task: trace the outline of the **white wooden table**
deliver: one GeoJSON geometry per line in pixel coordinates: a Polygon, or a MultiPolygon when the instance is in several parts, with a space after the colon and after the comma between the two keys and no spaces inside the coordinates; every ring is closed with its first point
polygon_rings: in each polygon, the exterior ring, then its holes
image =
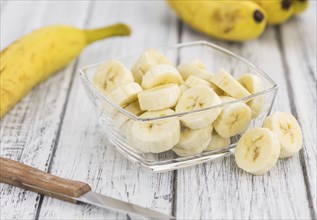
{"type": "MultiPolygon", "coordinates": [[[[83,28],[93,28],[121,21],[130,24],[133,29],[133,35],[128,38],[117,38],[99,42],[89,47],[72,64],[37,87],[1,120],[1,156],[13,159],[62,177],[85,181],[97,192],[173,215],[180,219],[249,219],[316,219],[316,91],[316,2],[314,1],[308,11],[279,27],[269,27],[259,39],[244,43],[227,43],[208,38],[193,31],[177,19],[165,2],[128,1],[124,2],[98,1],[94,2],[82,1],[55,1],[1,1],[1,49],[25,34],[37,28],[51,24],[68,24],[83,28]],[[304,147],[298,155],[285,160],[279,160],[275,168],[264,176],[251,176],[237,168],[233,157],[181,170],[157,174],[151,174],[125,159],[102,135],[89,100],[84,91],[79,78],[78,67],[97,62],[109,57],[115,57],[131,51],[195,40],[207,40],[229,49],[250,60],[269,74],[278,83],[279,91],[273,110],[290,111],[298,118],[304,134],[304,147]]],[[[86,205],[74,205],[4,184],[0,184],[1,210],[1,219],[129,219],[135,217],[86,205]]]]}

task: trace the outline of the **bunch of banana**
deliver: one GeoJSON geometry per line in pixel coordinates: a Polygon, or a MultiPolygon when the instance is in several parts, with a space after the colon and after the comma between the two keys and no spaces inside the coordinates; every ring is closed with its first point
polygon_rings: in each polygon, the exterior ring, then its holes
{"type": "MultiPolygon", "coordinates": [[[[8,111],[25,95],[36,85],[66,65],[73,59],[89,44],[102,39],[114,36],[125,36],[130,34],[130,28],[123,24],[117,24],[103,28],[92,30],[82,30],[67,26],[50,26],[35,31],[25,36],[12,44],[0,53],[1,62],[0,67],[1,84],[0,91],[0,118],[8,111]]],[[[110,82],[107,89],[114,88],[110,82]]],[[[131,74],[131,78],[126,80],[134,80],[131,74]]]]}
{"type": "Polygon", "coordinates": [[[267,23],[273,25],[280,24],[286,21],[294,15],[296,15],[304,11],[308,6],[308,0],[269,0],[271,1],[263,0],[253,0],[264,9],[267,14],[267,23]]]}
{"type": "Polygon", "coordinates": [[[243,41],[257,38],[264,31],[266,24],[278,24],[282,23],[294,15],[296,15],[304,11],[308,6],[308,0],[242,0],[238,1],[232,0],[211,0],[207,1],[193,0],[188,0],[184,1],[180,0],[167,0],[167,1],[171,7],[181,19],[193,28],[201,32],[216,38],[232,41],[243,41]]]}
{"type": "Polygon", "coordinates": [[[135,63],[131,71],[118,61],[110,60],[101,65],[95,74],[93,81],[96,87],[112,101],[126,110],[143,120],[133,120],[117,110],[110,112],[115,125],[121,129],[130,145],[134,147],[138,153],[159,153],[171,150],[180,156],[189,156],[230,146],[230,138],[239,134],[244,133],[238,143],[235,153],[235,157],[239,167],[253,174],[258,175],[265,173],[273,167],[279,157],[283,158],[291,156],[298,152],[302,146],[302,137],[300,128],[295,118],[287,113],[278,112],[266,119],[262,128],[257,128],[246,131],[252,119],[260,116],[264,103],[264,96],[260,95],[247,99],[243,102],[237,99],[246,97],[264,90],[263,82],[258,76],[251,74],[242,74],[237,80],[223,69],[215,74],[209,72],[202,61],[198,59],[180,64],[176,69],[165,56],[156,50],[151,49],[144,52],[135,63]]]}

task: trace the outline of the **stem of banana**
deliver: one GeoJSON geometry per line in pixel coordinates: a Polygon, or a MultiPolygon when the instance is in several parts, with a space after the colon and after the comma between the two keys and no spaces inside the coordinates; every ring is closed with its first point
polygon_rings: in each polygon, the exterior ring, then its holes
{"type": "Polygon", "coordinates": [[[84,30],[84,32],[86,36],[87,42],[89,44],[96,41],[106,38],[114,36],[129,36],[131,32],[130,28],[126,25],[122,23],[118,23],[113,25],[98,29],[88,30],[84,30]]]}

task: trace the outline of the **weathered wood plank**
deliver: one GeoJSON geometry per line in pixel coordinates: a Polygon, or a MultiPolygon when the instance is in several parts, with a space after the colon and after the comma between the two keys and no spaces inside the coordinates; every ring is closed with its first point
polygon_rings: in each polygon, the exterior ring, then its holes
{"type": "MultiPolygon", "coordinates": [[[[151,208],[169,214],[171,210],[172,190],[172,173],[151,174],[143,170],[138,166],[131,163],[119,153],[114,148],[103,135],[99,127],[90,102],[81,84],[79,76],[76,75],[69,99],[58,145],[52,164],[51,173],[64,177],[88,182],[95,191],[116,198],[151,208]]],[[[80,59],[80,66],[100,61],[106,58],[112,58],[119,54],[126,54],[130,50],[134,51],[166,44],[173,44],[177,42],[177,36],[176,19],[167,14],[167,7],[164,2],[126,2],[122,3],[104,2],[96,2],[90,22],[90,26],[101,25],[107,22],[114,22],[121,21],[129,23],[133,30],[133,35],[127,39],[120,38],[98,43],[86,50],[80,59]]],[[[68,219],[72,218],[89,219],[100,219],[104,218],[113,219],[123,219],[131,217],[124,214],[109,211],[89,206],[77,206],[53,199],[44,197],[39,219],[68,219]]]]}
{"type": "MultiPolygon", "coordinates": [[[[0,141],[1,149],[0,154],[5,157],[13,159],[46,171],[50,163],[51,155],[54,150],[56,137],[59,130],[61,121],[63,117],[64,107],[68,97],[68,89],[72,79],[72,74],[75,67],[73,64],[54,76],[34,89],[9,113],[1,120],[0,141]]],[[[40,2],[36,1],[32,2],[11,1],[6,3],[5,9],[1,14],[1,46],[5,47],[14,40],[31,31],[42,26],[54,23],[61,23],[80,26],[84,24],[87,14],[87,2],[76,3],[76,7],[70,15],[67,8],[74,8],[75,3],[65,2],[66,8],[62,7],[62,2],[40,2]]],[[[36,193],[34,193],[4,184],[0,184],[1,206],[1,218],[6,219],[30,219],[35,218],[39,202],[40,196],[36,193]]]]}
{"type": "Polygon", "coordinates": [[[303,132],[304,140],[304,149],[301,153],[305,180],[307,185],[305,186],[309,189],[310,205],[313,207],[311,211],[313,218],[316,218],[317,194],[316,187],[317,189],[317,178],[316,174],[317,164],[316,160],[317,156],[316,141],[316,119],[316,105],[316,72],[317,74],[316,65],[317,50],[316,42],[317,36],[316,32],[317,20],[317,1],[311,1],[309,10],[303,14],[299,16],[282,26],[277,30],[280,35],[280,42],[285,61],[285,67],[287,71],[285,75],[288,81],[289,87],[289,91],[293,97],[291,104],[291,107],[293,112],[299,120],[303,132]]]}
{"type": "MultiPolygon", "coordinates": [[[[267,174],[258,177],[250,175],[237,168],[233,157],[195,167],[177,171],[177,200],[176,213],[178,218],[185,218],[196,219],[198,218],[211,219],[304,219],[311,218],[309,206],[302,168],[299,159],[299,154],[289,159],[278,161],[276,167],[267,174]]],[[[186,42],[188,41],[205,39],[212,41],[245,57],[257,65],[270,75],[277,83],[279,87],[278,95],[274,106],[274,110],[291,111],[290,104],[290,100],[287,88],[287,82],[284,76],[284,71],[281,54],[276,39],[274,29],[268,28],[262,37],[255,41],[241,44],[233,44],[223,43],[200,35],[185,27],[183,32],[182,41],[186,42]]]]}

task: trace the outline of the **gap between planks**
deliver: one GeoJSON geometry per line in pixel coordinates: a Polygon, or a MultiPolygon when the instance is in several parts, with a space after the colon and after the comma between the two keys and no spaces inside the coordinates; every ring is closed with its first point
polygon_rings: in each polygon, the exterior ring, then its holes
{"type": "MultiPolygon", "coordinates": [[[[75,76],[77,70],[80,56],[76,58],[75,63],[72,70],[71,79],[68,88],[65,101],[63,107],[61,114],[61,119],[60,124],[59,124],[53,149],[52,150],[51,155],[52,156],[47,159],[48,168],[47,173],[51,173],[52,162],[54,158],[57,146],[58,146],[60,135],[61,130],[64,120],[64,118],[69,99],[75,76]]],[[[85,19],[84,24],[84,28],[87,27],[93,11],[93,7],[95,3],[94,1],[90,2],[89,3],[89,4],[87,12],[87,16],[85,19]]],[[[36,212],[35,219],[38,220],[41,210],[43,202],[44,196],[45,195],[40,195],[40,198],[38,207],[36,212]]]]}
{"type": "MultiPolygon", "coordinates": [[[[177,211],[177,186],[178,182],[177,181],[177,177],[178,171],[176,170],[173,171],[172,184],[172,202],[171,215],[175,217],[176,217],[177,211]]],[[[181,43],[182,42],[182,38],[184,23],[179,19],[178,18],[177,25],[177,35],[178,33],[177,43],[181,43]]],[[[180,61],[179,60],[179,55],[178,53],[177,60],[177,65],[178,65],[180,61]]]]}
{"type": "MultiPolygon", "coordinates": [[[[294,90],[290,80],[289,73],[289,68],[285,55],[285,50],[283,44],[283,40],[281,36],[281,30],[279,26],[277,26],[274,31],[276,36],[277,44],[281,53],[281,56],[283,68],[283,73],[286,80],[287,90],[288,93],[290,98],[289,99],[292,114],[297,118],[298,118],[298,112],[295,104],[294,97],[294,90]]],[[[310,211],[311,219],[316,219],[316,214],[314,208],[314,206],[312,196],[312,192],[309,186],[308,174],[307,169],[307,165],[305,161],[304,152],[302,152],[306,149],[304,147],[299,153],[299,157],[300,163],[303,173],[303,177],[306,189],[308,204],[309,202],[309,207],[310,211]]],[[[305,139],[303,139],[303,146],[305,146],[305,139]]],[[[302,125],[300,121],[299,121],[298,121],[301,127],[302,125]]]]}

